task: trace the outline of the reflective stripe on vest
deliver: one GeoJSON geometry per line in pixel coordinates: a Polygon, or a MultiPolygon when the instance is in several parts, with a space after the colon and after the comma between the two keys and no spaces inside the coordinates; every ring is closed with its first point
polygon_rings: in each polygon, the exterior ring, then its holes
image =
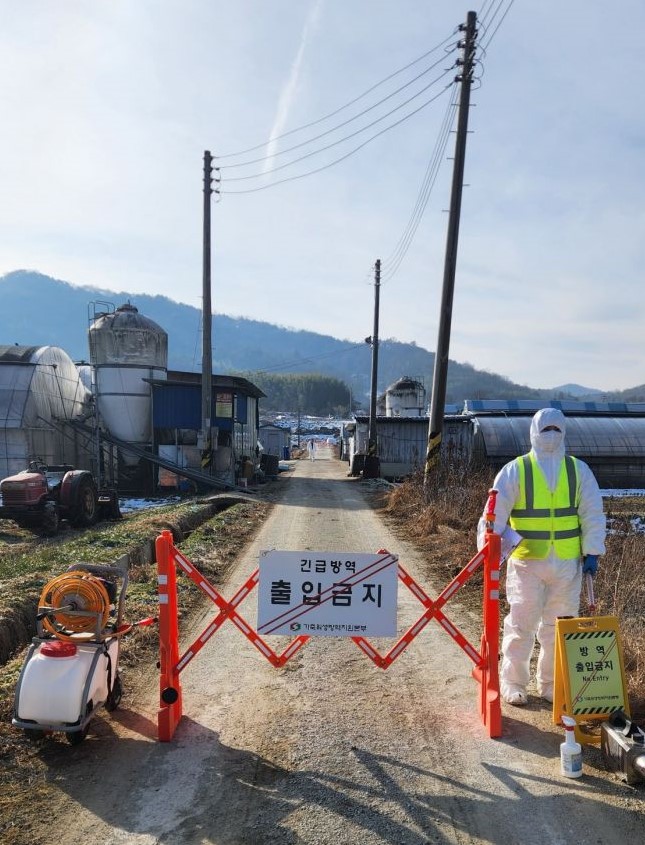
{"type": "Polygon", "coordinates": [[[550,492],[543,472],[533,453],[516,458],[520,488],[520,498],[509,519],[510,526],[524,538],[519,546],[513,553],[513,557],[521,559],[545,559],[552,544],[558,557],[562,559],[578,558],[581,553],[581,533],[577,505],[578,471],[575,458],[567,455],[561,463],[555,491],[550,492]]]}

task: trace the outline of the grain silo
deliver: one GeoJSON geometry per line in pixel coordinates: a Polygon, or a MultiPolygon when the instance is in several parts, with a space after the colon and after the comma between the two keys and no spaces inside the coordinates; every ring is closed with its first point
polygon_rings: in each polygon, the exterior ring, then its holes
{"type": "MultiPolygon", "coordinates": [[[[168,335],[158,324],[142,315],[134,305],[127,303],[113,310],[96,313],[89,331],[90,360],[94,371],[96,399],[100,416],[109,433],[120,440],[142,447],[150,446],[152,438],[152,409],[150,379],[167,379],[168,335]]],[[[120,450],[121,463],[131,467],[138,464],[139,457],[125,450],[120,450]]]]}
{"type": "Polygon", "coordinates": [[[403,377],[388,387],[385,393],[386,407],[386,417],[419,417],[424,415],[425,395],[425,388],[421,382],[409,377],[403,377]]]}

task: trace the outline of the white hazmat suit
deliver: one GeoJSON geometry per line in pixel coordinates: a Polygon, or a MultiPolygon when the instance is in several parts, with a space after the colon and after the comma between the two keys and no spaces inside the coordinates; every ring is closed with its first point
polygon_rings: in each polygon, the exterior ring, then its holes
{"type": "MultiPolygon", "coordinates": [[[[581,586],[581,558],[561,559],[556,553],[554,545],[550,543],[547,555],[544,559],[518,559],[511,556],[507,568],[506,593],[510,611],[504,621],[500,678],[502,698],[511,704],[522,705],[527,703],[526,689],[530,679],[530,662],[536,635],[540,646],[536,675],[538,694],[549,702],[553,700],[555,622],[557,617],[578,615],[581,586]]],[[[545,408],[535,413],[530,426],[531,453],[536,459],[552,494],[556,489],[561,465],[565,455],[565,417],[559,409],[545,408]]],[[[577,459],[578,477],[576,501],[581,533],[582,556],[603,554],[605,550],[606,523],[600,491],[593,473],[585,463],[577,459]]],[[[496,477],[493,486],[498,491],[496,508],[495,533],[502,533],[506,527],[512,510],[520,498],[520,476],[517,461],[505,465],[496,477]]],[[[483,516],[478,525],[478,548],[483,547],[485,526],[483,516]]]]}

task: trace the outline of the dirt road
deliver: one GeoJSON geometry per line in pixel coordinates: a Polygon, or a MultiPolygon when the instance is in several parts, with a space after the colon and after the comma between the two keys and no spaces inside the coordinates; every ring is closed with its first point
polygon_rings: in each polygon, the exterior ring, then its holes
{"type": "MultiPolygon", "coordinates": [[[[504,710],[504,738],[489,741],[476,715],[476,687],[470,676],[471,663],[446,634],[433,622],[387,672],[377,669],[348,639],[313,638],[284,669],[274,670],[230,623],[224,626],[182,674],[185,715],[171,744],[156,743],[157,676],[152,669],[134,695],[131,687],[119,712],[95,722],[93,732],[79,748],[51,744],[42,752],[50,773],[47,804],[28,809],[22,822],[26,842],[190,845],[200,843],[271,843],[420,845],[424,843],[593,843],[597,845],[642,841],[644,792],[625,786],[603,771],[597,754],[585,752],[585,777],[569,782],[558,774],[560,731],[554,731],[547,708],[534,703],[529,710],[504,710]]],[[[262,549],[374,552],[382,546],[399,555],[402,563],[434,595],[445,585],[429,583],[424,560],[390,532],[365,501],[362,482],[345,477],[346,466],[319,453],[316,462],[299,461],[292,476],[282,484],[281,500],[222,590],[229,597],[255,567],[262,549]]],[[[400,627],[418,614],[419,606],[404,588],[400,593],[400,627]]],[[[457,608],[447,613],[478,643],[477,621],[457,608]]],[[[209,606],[193,632],[185,631],[185,642],[204,628],[214,611],[209,606]]],[[[253,600],[240,607],[247,619],[254,620],[253,600]]]]}

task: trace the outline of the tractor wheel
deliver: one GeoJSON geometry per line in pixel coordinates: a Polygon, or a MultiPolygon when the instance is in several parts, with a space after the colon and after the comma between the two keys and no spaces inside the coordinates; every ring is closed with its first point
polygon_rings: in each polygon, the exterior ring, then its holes
{"type": "Polygon", "coordinates": [[[111,519],[116,521],[122,519],[122,514],[120,510],[118,498],[115,497],[114,501],[111,505],[110,516],[111,519]]]}
{"type": "Polygon", "coordinates": [[[42,519],[39,527],[40,533],[44,536],[55,536],[58,532],[60,524],[60,515],[58,507],[56,503],[51,501],[45,503],[42,519]]]}
{"type": "Polygon", "coordinates": [[[119,674],[117,674],[112,687],[105,704],[105,709],[111,712],[117,709],[122,699],[122,683],[119,674]]]}
{"type": "Polygon", "coordinates": [[[92,479],[88,476],[84,476],[79,480],[75,498],[75,502],[70,520],[74,526],[81,527],[87,527],[91,525],[96,521],[97,515],[97,501],[96,490],[92,479]]]}

